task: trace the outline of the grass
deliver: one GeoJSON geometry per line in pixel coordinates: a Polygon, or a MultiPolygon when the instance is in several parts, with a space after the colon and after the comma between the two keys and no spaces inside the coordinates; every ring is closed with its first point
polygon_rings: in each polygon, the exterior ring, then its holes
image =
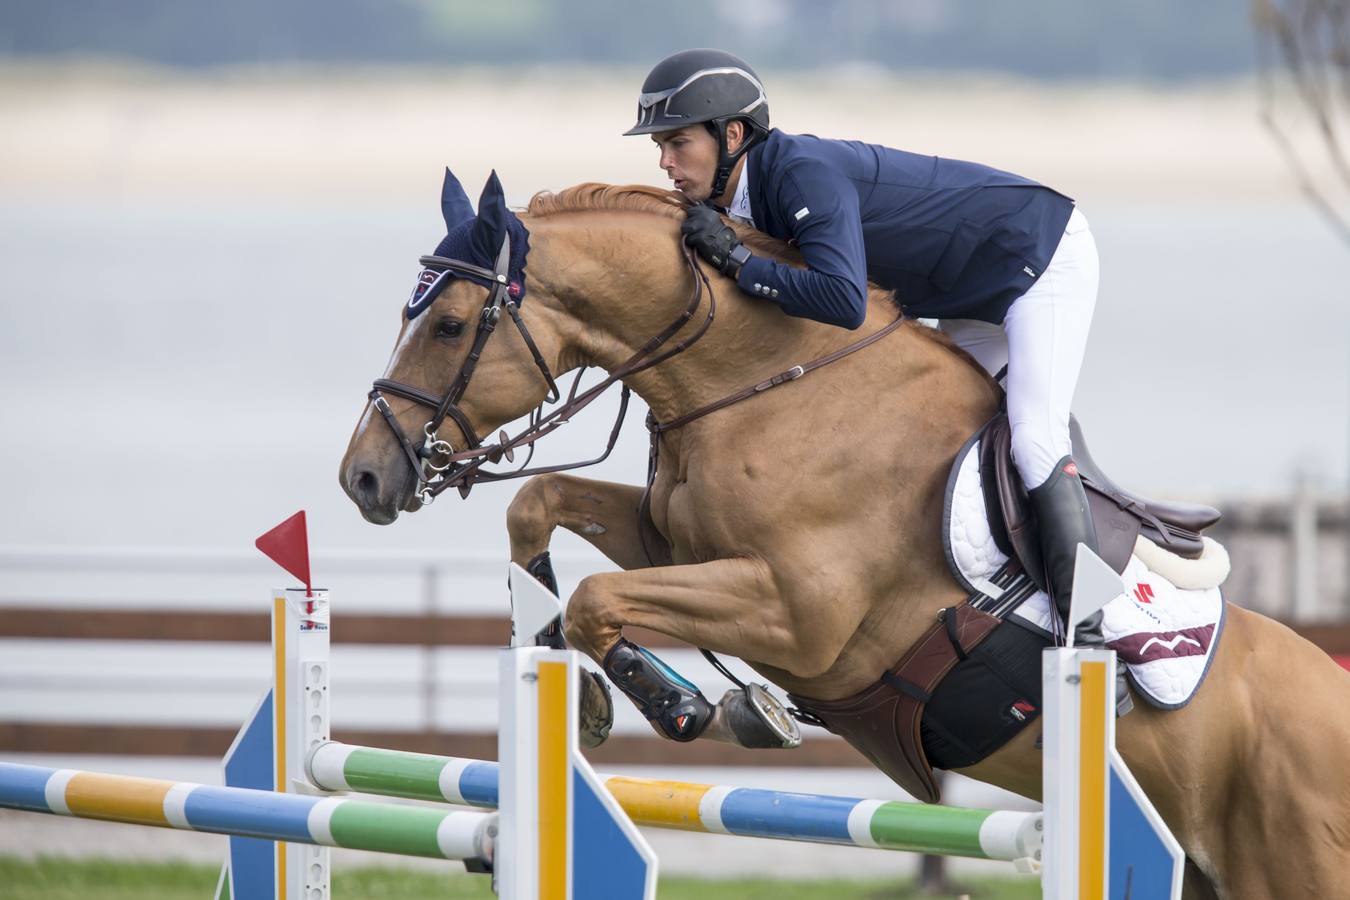
{"type": "MultiPolygon", "coordinates": [[[[191,864],[42,857],[30,861],[0,856],[0,900],[211,900],[219,871],[216,867],[191,864]]],[[[765,879],[712,880],[664,878],[658,892],[660,900],[902,900],[924,896],[911,882],[827,880],[811,881],[776,881],[765,879]]],[[[447,875],[396,868],[366,868],[338,871],[334,877],[332,896],[339,900],[487,900],[494,897],[487,878],[457,874],[447,875]]],[[[961,884],[961,894],[943,894],[949,898],[968,894],[974,900],[1027,900],[1041,896],[1036,881],[980,879],[961,884]]]]}

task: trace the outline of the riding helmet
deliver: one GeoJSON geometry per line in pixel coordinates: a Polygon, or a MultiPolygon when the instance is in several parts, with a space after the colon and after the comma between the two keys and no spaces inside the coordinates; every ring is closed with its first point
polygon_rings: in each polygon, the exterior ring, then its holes
{"type": "Polygon", "coordinates": [[[735,55],[716,49],[693,49],[679,52],[665,58],[652,69],[642,86],[639,102],[637,122],[625,135],[651,134],[724,118],[746,118],[758,128],[768,130],[769,112],[763,87],[758,77],[748,64],[735,55]]]}
{"type": "Polygon", "coordinates": [[[736,160],[767,135],[769,128],[769,111],[763,86],[755,72],[745,61],[730,53],[714,49],[690,49],[668,56],[653,68],[642,85],[636,123],[625,135],[653,134],[681,128],[693,124],[705,123],[719,143],[719,164],[714,183],[713,196],[721,195],[736,160]],[[737,118],[748,126],[745,142],[733,156],[726,151],[726,125],[737,118]]]}

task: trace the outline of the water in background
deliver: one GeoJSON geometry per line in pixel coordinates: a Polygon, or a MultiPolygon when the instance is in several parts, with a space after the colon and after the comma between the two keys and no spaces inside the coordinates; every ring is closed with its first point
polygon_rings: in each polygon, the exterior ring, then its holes
{"type": "MultiPolygon", "coordinates": [[[[382,530],[361,520],[337,485],[337,466],[372,379],[383,372],[419,255],[434,247],[440,227],[434,208],[294,202],[84,202],[69,200],[0,203],[0,394],[7,412],[0,452],[6,487],[0,544],[80,546],[130,544],[247,546],[253,536],[299,507],[310,509],[314,541],[329,546],[448,548],[506,554],[503,514],[514,485],[480,485],[466,502],[448,494],[433,508],[382,530]]],[[[1076,404],[1099,460],[1123,484],[1174,496],[1203,497],[1283,494],[1295,466],[1311,467],[1333,488],[1344,482],[1350,389],[1350,255],[1302,204],[1292,201],[1241,206],[1111,205],[1087,209],[1102,256],[1102,291],[1076,404]]],[[[591,474],[635,483],[644,477],[646,445],[638,403],[612,459],[591,474]]],[[[550,461],[577,458],[603,444],[609,409],[592,408],[544,450],[550,461]]],[[[582,542],[562,535],[561,546],[578,550],[582,542]]]]}
{"type": "MultiPolygon", "coordinates": [[[[7,414],[0,451],[6,485],[0,544],[78,547],[120,545],[247,547],[255,535],[301,506],[309,510],[316,545],[506,555],[504,511],[514,485],[480,485],[466,502],[450,494],[433,508],[382,530],[361,520],[337,486],[337,465],[372,378],[382,373],[417,262],[439,237],[434,208],[334,204],[11,202],[0,204],[0,392],[7,414]]],[[[1126,204],[1088,209],[1103,258],[1103,288],[1077,404],[1099,459],[1125,484],[1185,497],[1282,493],[1293,466],[1312,462],[1336,485],[1345,469],[1350,259],[1309,212],[1294,202],[1229,210],[1126,204]]],[[[68,642],[6,641],[0,649],[5,718],[145,719],[144,696],[82,689],[110,673],[160,683],[164,672],[191,673],[156,689],[155,720],[225,722],[248,707],[258,687],[259,647],[158,645],[72,646],[68,642]]],[[[752,854],[740,840],[651,833],[671,871],[804,873],[843,870],[881,874],[913,871],[913,858],[835,848],[758,845],[752,854]]],[[[339,647],[335,661],[347,686],[340,715],[346,724],[416,727],[420,716],[408,687],[422,667],[419,651],[339,647]]],[[[49,822],[0,816],[0,851],[60,845],[89,852],[217,858],[219,841],[90,823],[49,822]]],[[[60,582],[7,571],[0,593],[13,602],[58,602],[77,594],[101,605],[149,604],[145,578],[61,575],[60,582]]],[[[779,770],[711,772],[676,769],[658,775],[887,797],[899,791],[876,772],[779,770]]],[[[466,678],[480,656],[440,653],[440,676],[448,688],[437,718],[473,728],[492,727],[490,685],[466,678]]],[[[343,577],[333,586],[349,608],[415,608],[416,589],[391,578],[343,577]]],[[[206,604],[252,609],[267,575],[232,580],[192,573],[192,594],[206,604]]],[[[214,767],[198,760],[76,759],[75,766],[211,781],[214,767]]],[[[639,403],[612,459],[592,473],[637,483],[644,475],[646,447],[639,403]]],[[[589,412],[548,447],[549,459],[578,458],[603,443],[608,410],[589,412]]],[[[495,565],[446,597],[451,610],[500,608],[504,593],[495,565]]],[[[564,592],[600,560],[579,540],[560,532],[564,592]]],[[[1017,803],[1004,793],[956,778],[950,800],[977,805],[1017,803]]],[[[722,684],[690,652],[671,659],[708,684],[722,684]]],[[[645,726],[623,709],[618,730],[637,734],[645,726]]],[[[961,873],[1007,869],[960,864],[961,873]]]]}

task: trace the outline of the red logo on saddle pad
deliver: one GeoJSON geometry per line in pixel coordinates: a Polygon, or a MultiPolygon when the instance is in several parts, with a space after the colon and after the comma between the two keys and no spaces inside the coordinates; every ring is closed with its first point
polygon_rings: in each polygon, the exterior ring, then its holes
{"type": "Polygon", "coordinates": [[[1136,599],[1141,603],[1152,603],[1154,596],[1153,588],[1147,583],[1138,583],[1133,592],[1136,599]]]}

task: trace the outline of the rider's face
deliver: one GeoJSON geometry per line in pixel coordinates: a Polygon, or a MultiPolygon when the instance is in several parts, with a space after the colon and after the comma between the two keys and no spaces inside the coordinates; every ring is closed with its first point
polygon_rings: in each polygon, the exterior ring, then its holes
{"type": "Polygon", "coordinates": [[[683,193],[694,202],[709,200],[718,159],[718,143],[702,123],[675,130],[655,134],[651,137],[661,152],[659,165],[674,182],[674,188],[683,193]]]}

